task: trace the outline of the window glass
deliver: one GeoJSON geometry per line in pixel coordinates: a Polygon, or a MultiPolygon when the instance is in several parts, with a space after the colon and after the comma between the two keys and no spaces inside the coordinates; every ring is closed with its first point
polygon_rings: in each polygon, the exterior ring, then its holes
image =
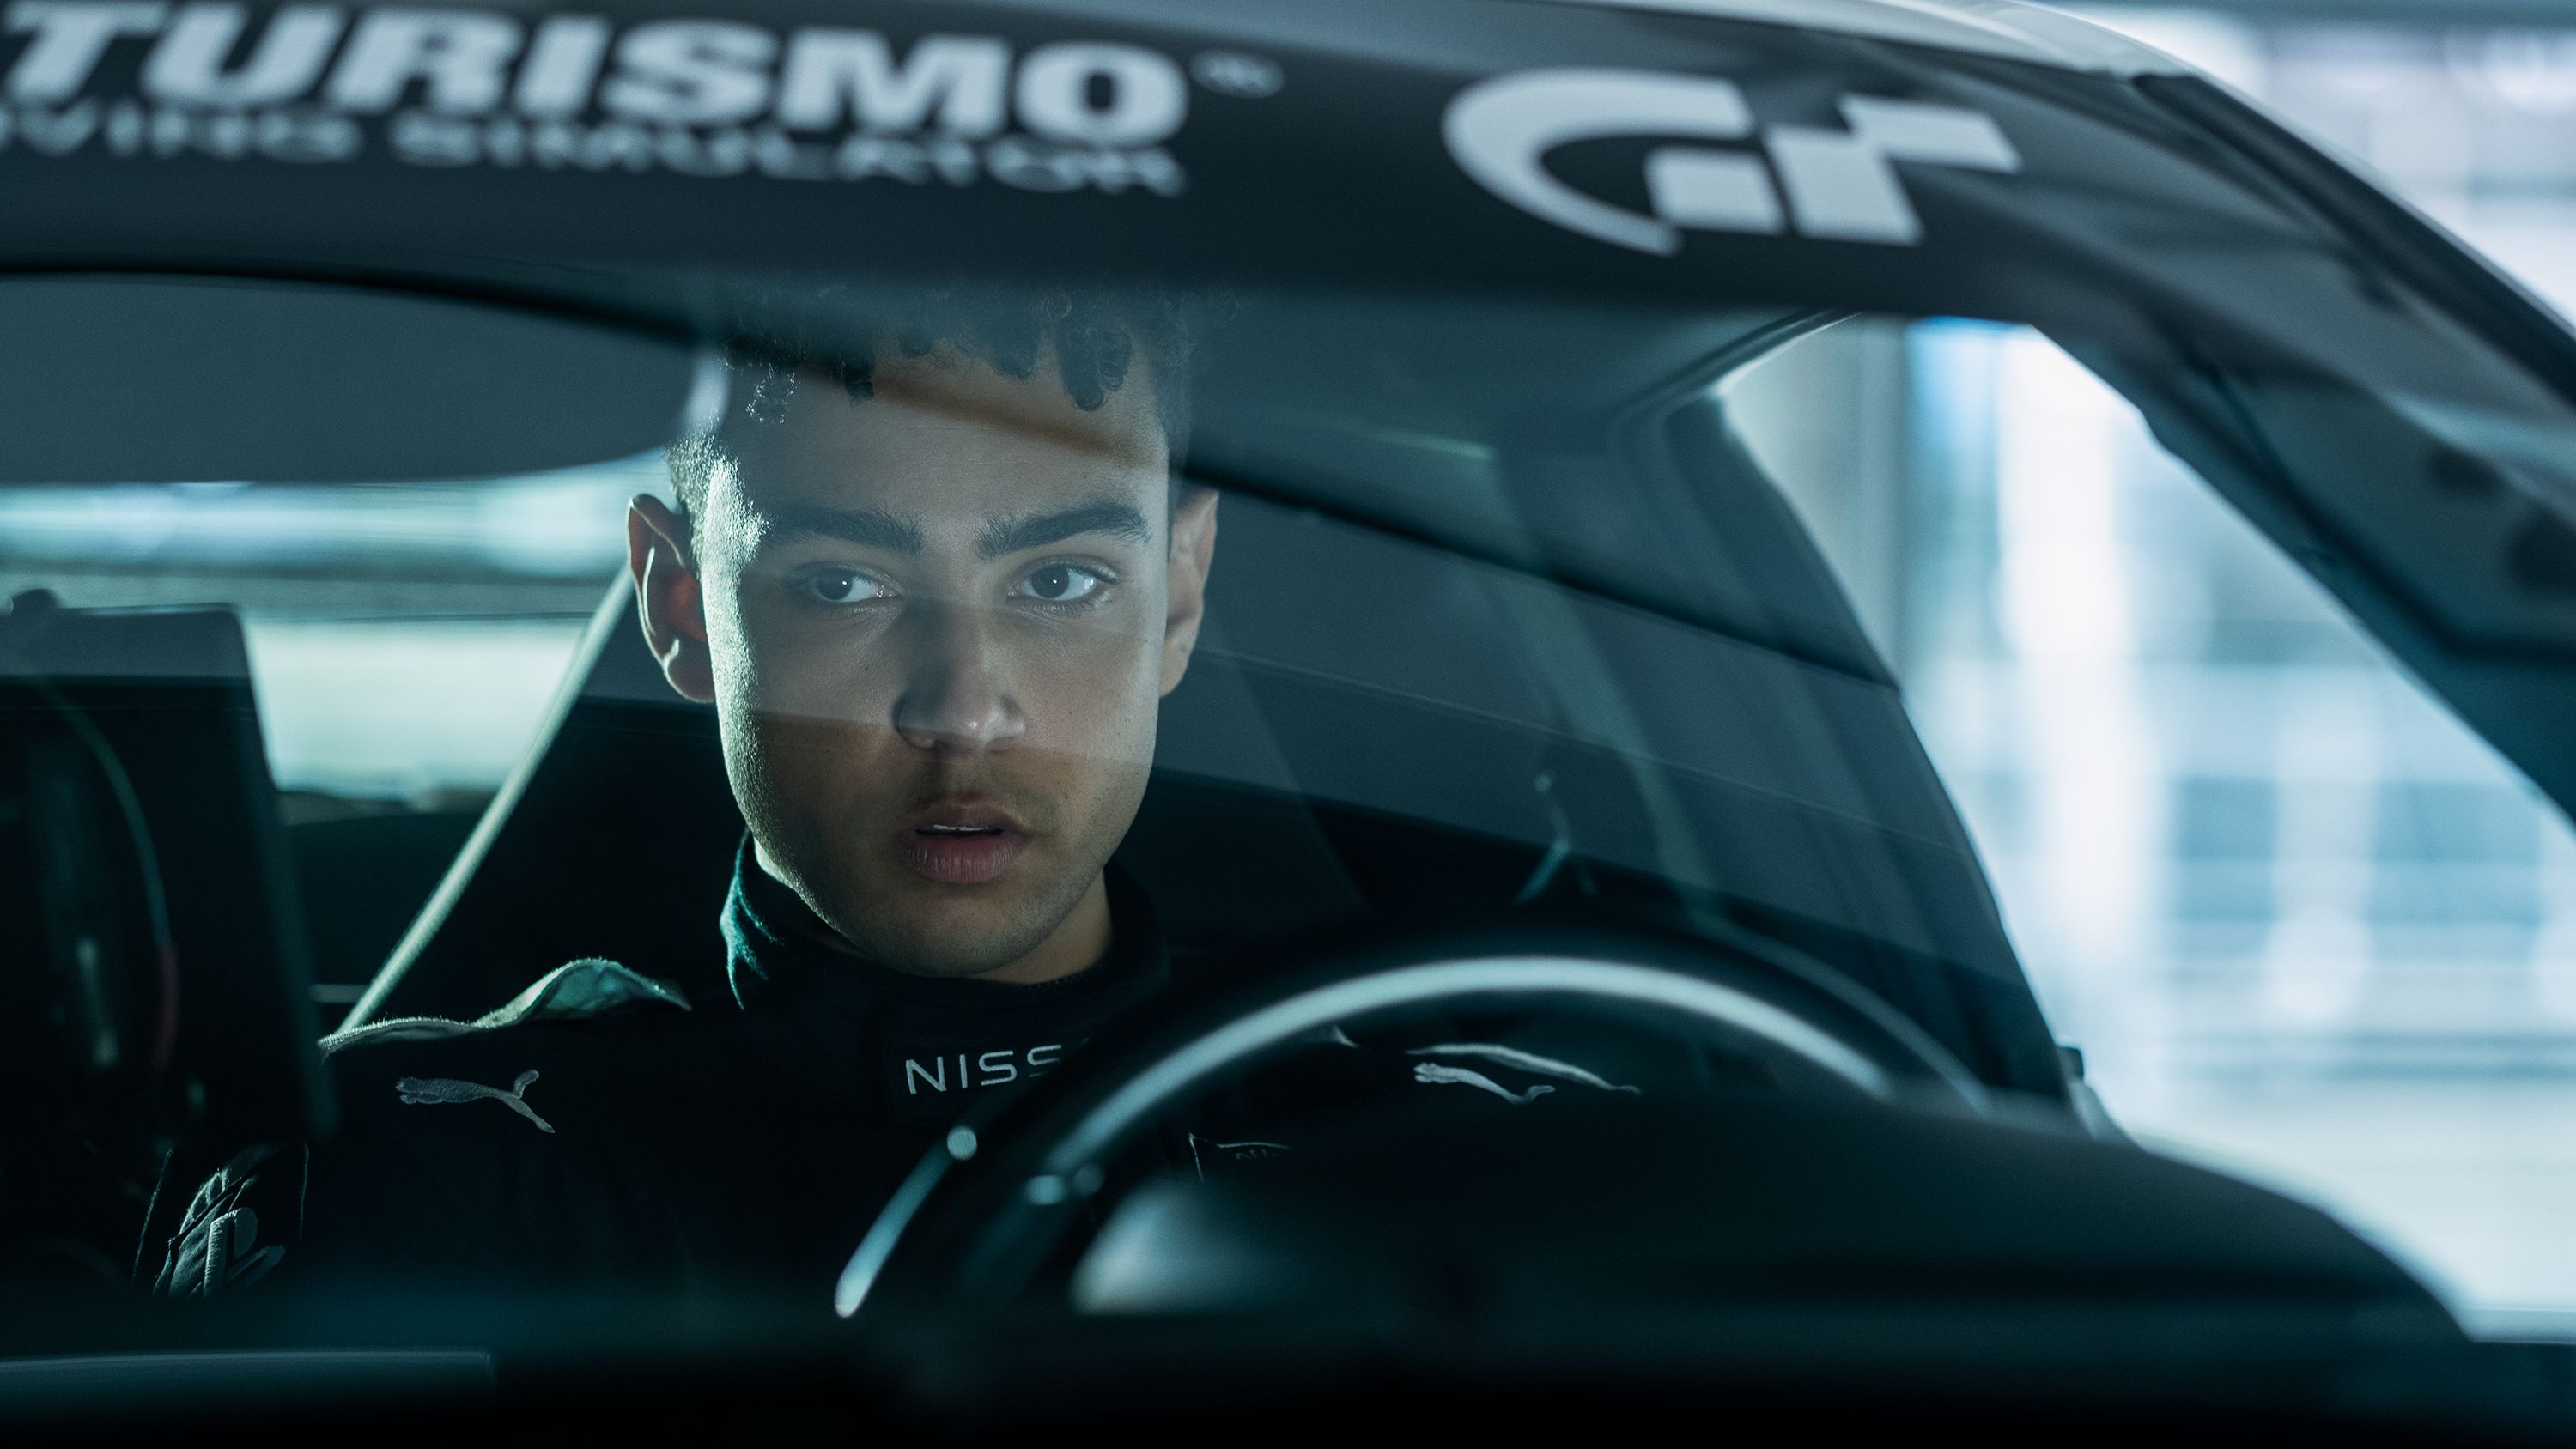
{"type": "Polygon", "coordinates": [[[2576,1208],[2576,1154],[2561,1126],[2576,1109],[2569,829],[2562,816],[2376,647],[2320,589],[2155,443],[2130,405],[2035,332],[1980,324],[1859,322],[1812,337],[1738,375],[1725,389],[1732,421],[1817,534],[1904,682],[1915,722],[1962,806],[2042,1004],[2116,1117],[2150,1145],[2252,1175],[2329,1206],[2431,1275],[2475,1325],[2521,1332],[2565,1322],[2576,1305],[2576,1251],[2559,1227],[2576,1208]]]}
{"type": "MultiPolygon", "coordinates": [[[[237,617],[293,895],[270,902],[311,944],[315,1025],[546,1009],[570,965],[573,1014],[687,1001],[692,1063],[667,1082],[758,1126],[657,1138],[619,1094],[549,1061],[469,1071],[438,1056],[335,1055],[355,1162],[429,1123],[614,1139],[633,1180],[756,1185],[689,1200],[710,1281],[825,1272],[949,1124],[1048,1073],[1150,995],[1365,942],[1568,939],[1575,954],[1688,948],[1698,968],[1754,959],[1970,1088],[2064,1103],[2061,1040],[2083,1046],[2111,1111],[2147,1140],[2314,1194],[2420,1260],[2473,1308],[2556,1302],[2497,1203],[2552,1209],[2510,1136],[2556,1108],[2576,1007],[2557,865],[2576,849],[2509,773],[2161,449],[2120,396],[2037,333],[1966,323],[1230,293],[1219,322],[1186,296],[1036,285],[922,289],[884,277],[818,291],[769,290],[729,338],[686,425],[592,463],[412,481],[353,424],[323,439],[359,480],[198,481],[172,439],[145,453],[160,480],[0,491],[7,588],[82,609],[215,604],[237,617]],[[785,1022],[856,1057],[789,1061],[813,1090],[750,1103],[785,1022]],[[1027,984],[1006,1030],[961,1007],[1027,984]]],[[[1456,1088],[1522,1107],[1555,1095],[1785,1088],[1779,1057],[1605,1047],[1588,1026],[1389,1017],[1380,1084],[1456,1088]]],[[[603,1177],[579,1232],[530,1217],[524,1248],[662,1231],[603,1177]]],[[[1226,1143],[1266,1150],[1319,1119],[1256,1111],[1274,1089],[1223,1083],[1226,1143]]],[[[208,807],[171,835],[170,879],[205,877],[208,807]]],[[[1386,1103],[1338,1077],[1327,1094],[1361,1136],[1386,1103]]],[[[1143,1146],[1148,1176],[1199,1129],[1177,1119],[1143,1146]]],[[[294,423],[295,375],[260,390],[294,423]]]]}
{"type": "Polygon", "coordinates": [[[227,607],[238,612],[270,771],[313,947],[313,995],[328,1019],[354,1002],[424,903],[496,790],[529,753],[602,596],[623,560],[622,514],[632,492],[663,486],[659,453],[614,465],[430,485],[101,484],[0,489],[0,596],[43,588],[77,609],[227,607]]]}
{"type": "Polygon", "coordinates": [[[433,485],[118,484],[0,490],[0,595],[44,587],[79,608],[229,604],[243,617],[272,769],[281,790],[355,801],[468,803],[493,791],[523,756],[585,624],[624,558],[622,515],[631,493],[664,484],[659,454],[612,466],[433,485]]]}

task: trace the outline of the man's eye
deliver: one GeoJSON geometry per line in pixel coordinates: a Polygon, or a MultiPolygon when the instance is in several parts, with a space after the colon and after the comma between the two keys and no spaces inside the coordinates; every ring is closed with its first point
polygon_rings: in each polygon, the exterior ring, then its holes
{"type": "Polygon", "coordinates": [[[1049,564],[1036,570],[1024,578],[1014,592],[1018,596],[1053,604],[1083,602],[1106,587],[1109,581],[1098,572],[1072,564],[1049,564]]]}
{"type": "Polygon", "coordinates": [[[816,600],[829,604],[851,604],[891,596],[891,590],[875,577],[855,569],[826,567],[805,571],[797,576],[797,586],[816,600]]]}

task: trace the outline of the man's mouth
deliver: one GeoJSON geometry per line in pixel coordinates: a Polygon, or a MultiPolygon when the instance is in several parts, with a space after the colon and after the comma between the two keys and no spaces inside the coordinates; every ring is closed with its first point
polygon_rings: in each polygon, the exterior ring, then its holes
{"type": "Polygon", "coordinates": [[[980,885],[1002,876],[1031,840],[1004,811],[978,804],[942,805],[922,812],[895,837],[897,853],[914,872],[936,883],[951,885],[980,885]]]}

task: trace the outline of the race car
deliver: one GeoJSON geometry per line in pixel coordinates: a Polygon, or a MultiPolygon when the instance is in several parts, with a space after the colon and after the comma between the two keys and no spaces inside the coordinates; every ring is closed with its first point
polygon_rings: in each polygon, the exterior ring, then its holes
{"type": "Polygon", "coordinates": [[[8,1292],[0,1417],[95,1434],[161,1422],[446,1435],[766,1424],[783,1433],[1574,1432],[1647,1409],[1799,1431],[2555,1439],[2575,1420],[2561,1348],[2473,1342],[2423,1281],[2324,1211],[2132,1145],[2051,1030],[1890,666],[1781,478],[1773,432],[1872,427],[1865,395],[1749,385],[1837,338],[2001,329],[2070,359],[2554,803],[2569,804],[2576,336],[2473,252],[2208,77],[2054,11],[1970,0],[1326,0],[1286,9],[1064,1],[523,8],[26,0],[2,17],[0,562],[15,598],[0,627],[8,1292]],[[464,729],[515,732],[505,776],[439,775],[464,729]],[[540,656],[556,690],[530,724],[500,704],[504,673],[540,656]]]}

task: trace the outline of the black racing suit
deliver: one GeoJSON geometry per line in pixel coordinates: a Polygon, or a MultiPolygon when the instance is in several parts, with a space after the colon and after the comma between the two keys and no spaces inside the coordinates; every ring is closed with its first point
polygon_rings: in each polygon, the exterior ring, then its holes
{"type": "Polygon", "coordinates": [[[234,1158],[196,1193],[171,1244],[156,1290],[173,1297],[215,1296],[266,1277],[493,1292],[580,1286],[667,1289],[801,1286],[820,1300],[879,1206],[950,1124],[980,1097],[1042,1074],[1112,1016],[1165,984],[1170,966],[1150,902],[1129,877],[1110,871],[1113,947],[1100,963],[1070,978],[1034,986],[919,978],[869,966],[818,942],[811,911],[753,863],[746,843],[722,918],[734,1000],[686,1004],[674,990],[603,961],[573,962],[479,1023],[400,1019],[357,1029],[324,1043],[344,1122],[329,1144],[256,1147],[234,1158]]]}
{"type": "MultiPolygon", "coordinates": [[[[1041,1076],[1107,1021],[1164,985],[1173,969],[1149,899],[1114,866],[1107,877],[1114,943],[1102,962],[1066,980],[1031,986],[917,978],[871,966],[821,944],[822,925],[790,890],[757,868],[746,841],[722,918],[734,1000],[685,1004],[674,990],[605,961],[573,962],[477,1023],[414,1019],[376,1023],[325,1042],[344,1122],[329,1144],[255,1147],[238,1155],[196,1192],[169,1247],[155,1291],[168,1297],[221,1297],[267,1278],[334,1286],[507,1296],[556,1289],[805,1296],[820,1305],[863,1232],[901,1180],[973,1103],[1041,1076]]],[[[1470,1113],[1523,1106],[1550,1092],[1632,1091],[1566,1062],[1444,1035],[1410,1048],[1358,1050],[1338,1032],[1337,1045],[1300,1069],[1270,1107],[1434,1089],[1470,1113]]],[[[1189,1135],[1187,1158],[1204,1173],[1210,1154],[1260,1157],[1294,1133],[1269,1130],[1189,1135]]],[[[1255,1106],[1251,1125],[1277,1126],[1279,1113],[1255,1106]]]]}

